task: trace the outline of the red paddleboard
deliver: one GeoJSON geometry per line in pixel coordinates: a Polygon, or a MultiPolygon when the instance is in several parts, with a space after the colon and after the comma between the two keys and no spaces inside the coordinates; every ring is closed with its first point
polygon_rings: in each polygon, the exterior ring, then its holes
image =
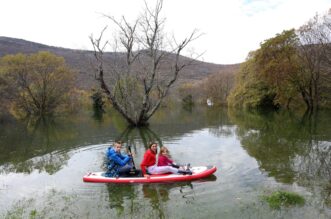
{"type": "Polygon", "coordinates": [[[173,182],[190,181],[207,177],[214,173],[217,169],[215,166],[200,166],[198,167],[191,167],[190,170],[192,171],[192,175],[172,174],[145,175],[145,176],[140,177],[134,176],[136,177],[108,177],[104,176],[105,172],[91,172],[87,174],[83,177],[83,181],[85,182],[100,183],[154,183],[173,182]]]}

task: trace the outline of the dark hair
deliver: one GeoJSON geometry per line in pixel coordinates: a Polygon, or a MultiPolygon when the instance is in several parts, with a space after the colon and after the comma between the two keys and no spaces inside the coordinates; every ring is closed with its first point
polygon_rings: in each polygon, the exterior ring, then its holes
{"type": "Polygon", "coordinates": [[[157,146],[157,143],[155,142],[150,142],[148,147],[149,147],[150,150],[152,146],[152,145],[156,144],[157,146]]]}
{"type": "Polygon", "coordinates": [[[123,144],[124,143],[120,140],[116,140],[115,143],[119,144],[123,144]]]}
{"type": "MultiPolygon", "coordinates": [[[[157,145],[157,143],[155,142],[150,142],[149,145],[149,150],[153,153],[154,153],[151,148],[154,144],[157,145]]],[[[156,147],[156,152],[155,152],[157,155],[157,149],[156,147]]]]}

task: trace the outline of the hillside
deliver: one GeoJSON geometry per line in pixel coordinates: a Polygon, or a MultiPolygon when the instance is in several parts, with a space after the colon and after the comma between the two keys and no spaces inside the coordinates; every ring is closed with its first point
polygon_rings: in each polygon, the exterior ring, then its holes
{"type": "MultiPolygon", "coordinates": [[[[77,84],[80,88],[89,89],[96,84],[94,77],[94,72],[92,64],[91,64],[94,60],[93,51],[68,49],[59,47],[55,47],[37,43],[20,39],[5,37],[0,37],[0,57],[8,54],[25,53],[35,53],[39,51],[48,51],[58,55],[64,57],[68,65],[75,69],[78,73],[77,84]]],[[[194,65],[189,66],[183,70],[180,76],[177,84],[190,81],[191,82],[197,82],[211,74],[227,71],[234,72],[239,68],[239,64],[229,65],[225,65],[209,63],[200,61],[196,61],[194,65]]],[[[110,58],[115,56],[115,53],[107,52],[109,53],[105,53],[105,59],[110,58]]],[[[189,59],[186,57],[182,57],[182,59],[189,59]]]]}

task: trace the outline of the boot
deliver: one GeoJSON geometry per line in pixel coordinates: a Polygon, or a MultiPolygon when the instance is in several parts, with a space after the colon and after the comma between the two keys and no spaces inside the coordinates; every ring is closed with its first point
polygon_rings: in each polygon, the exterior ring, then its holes
{"type": "Polygon", "coordinates": [[[187,175],[185,174],[192,175],[192,172],[189,170],[178,170],[178,173],[180,174],[187,175]]]}

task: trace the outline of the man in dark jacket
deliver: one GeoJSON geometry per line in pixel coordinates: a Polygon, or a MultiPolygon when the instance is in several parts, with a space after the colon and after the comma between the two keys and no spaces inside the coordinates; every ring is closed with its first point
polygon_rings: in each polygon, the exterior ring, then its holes
{"type": "Polygon", "coordinates": [[[106,176],[111,177],[118,177],[123,175],[127,175],[133,167],[131,154],[127,155],[123,155],[121,154],[122,142],[120,141],[116,141],[113,147],[108,147],[106,155],[108,159],[108,171],[106,172],[106,176]]]}

